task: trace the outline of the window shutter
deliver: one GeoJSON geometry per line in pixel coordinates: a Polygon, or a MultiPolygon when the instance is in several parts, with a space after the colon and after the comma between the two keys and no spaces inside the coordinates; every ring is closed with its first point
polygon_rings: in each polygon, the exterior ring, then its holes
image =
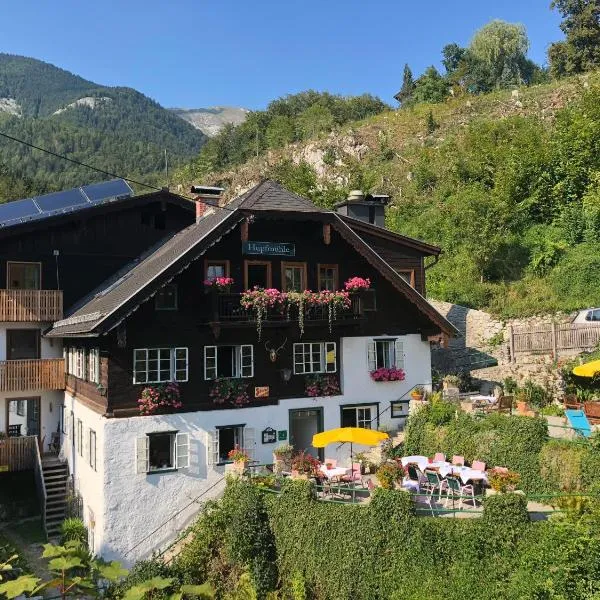
{"type": "Polygon", "coordinates": [[[204,379],[207,380],[216,379],[217,375],[217,346],[204,346],[204,379]]]}
{"type": "Polygon", "coordinates": [[[207,464],[213,466],[219,464],[219,433],[217,429],[212,431],[207,431],[207,441],[206,445],[207,451],[207,464]]]}
{"type": "Polygon", "coordinates": [[[144,436],[136,439],[136,473],[141,474],[146,474],[149,470],[149,440],[148,436],[144,436]]]}
{"type": "Polygon", "coordinates": [[[176,436],[176,442],[175,446],[176,450],[176,469],[188,468],[190,464],[189,447],[189,434],[185,433],[177,433],[176,436]]]}
{"type": "Polygon", "coordinates": [[[90,448],[89,439],[89,435],[90,428],[88,427],[82,428],[82,438],[83,436],[82,444],[83,448],[81,454],[85,461],[89,464],[89,456],[90,448]]]}
{"type": "Polygon", "coordinates": [[[189,371],[188,348],[179,347],[174,349],[172,361],[172,373],[174,376],[172,380],[182,382],[187,382],[188,380],[189,371]]]}
{"type": "Polygon", "coordinates": [[[244,452],[249,456],[250,460],[254,460],[255,446],[255,428],[243,427],[243,440],[244,452]]]}
{"type": "Polygon", "coordinates": [[[241,366],[240,373],[241,377],[249,378],[254,376],[253,348],[253,345],[242,345],[240,350],[241,360],[241,366]]]}
{"type": "Polygon", "coordinates": [[[404,369],[404,360],[403,339],[397,338],[394,343],[395,353],[395,364],[396,368],[400,369],[404,369]]]}
{"type": "Polygon", "coordinates": [[[325,372],[336,372],[336,358],[337,360],[336,351],[336,342],[325,342],[325,372]]]}
{"type": "Polygon", "coordinates": [[[367,350],[368,368],[369,372],[375,371],[377,367],[376,362],[376,342],[373,340],[369,340],[367,350]]]}

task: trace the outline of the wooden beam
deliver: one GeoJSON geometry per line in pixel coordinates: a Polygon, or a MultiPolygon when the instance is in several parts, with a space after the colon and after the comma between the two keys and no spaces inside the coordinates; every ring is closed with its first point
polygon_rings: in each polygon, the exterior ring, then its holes
{"type": "Polygon", "coordinates": [[[331,243],[331,226],[329,223],[325,223],[324,225],[323,223],[323,239],[325,244],[328,245],[331,243]]]}
{"type": "Polygon", "coordinates": [[[243,242],[247,242],[249,238],[249,223],[247,219],[242,222],[240,226],[241,236],[241,241],[243,242]]]}

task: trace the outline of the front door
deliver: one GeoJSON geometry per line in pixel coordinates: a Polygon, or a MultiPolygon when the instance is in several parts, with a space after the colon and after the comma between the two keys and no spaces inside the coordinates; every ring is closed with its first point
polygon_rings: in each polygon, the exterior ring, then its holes
{"type": "Polygon", "coordinates": [[[34,435],[39,437],[40,433],[40,397],[32,398],[7,399],[7,433],[8,437],[28,436],[34,435]]]}
{"type": "Polygon", "coordinates": [[[245,263],[245,289],[252,289],[255,287],[266,289],[272,287],[271,267],[271,263],[267,261],[259,261],[247,260],[245,263]]]}
{"type": "Polygon", "coordinates": [[[40,329],[7,329],[7,339],[6,355],[8,360],[40,359],[40,329]]]}
{"type": "Polygon", "coordinates": [[[323,408],[311,408],[309,409],[297,409],[289,411],[289,431],[290,443],[296,451],[300,451],[304,450],[320,460],[323,460],[323,449],[317,449],[312,446],[312,439],[315,434],[323,431],[323,408]]]}

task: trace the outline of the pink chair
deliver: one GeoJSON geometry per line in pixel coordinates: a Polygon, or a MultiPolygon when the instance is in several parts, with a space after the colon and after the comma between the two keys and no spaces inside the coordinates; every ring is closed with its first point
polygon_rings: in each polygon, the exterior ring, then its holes
{"type": "Polygon", "coordinates": [[[367,482],[367,488],[370,490],[368,491],[372,491],[375,489],[375,485],[372,479],[368,479],[367,482]]]}
{"type": "Polygon", "coordinates": [[[486,463],[478,460],[474,460],[471,467],[474,470],[485,471],[486,469],[486,463]]]}
{"type": "Polygon", "coordinates": [[[331,465],[330,469],[331,468],[336,468],[337,464],[337,460],[336,459],[332,459],[326,458],[323,462],[324,465],[331,465]]]}
{"type": "Polygon", "coordinates": [[[465,462],[464,456],[453,455],[452,460],[452,465],[457,466],[464,466],[465,462]]]}
{"type": "Polygon", "coordinates": [[[432,459],[436,462],[442,462],[446,461],[446,455],[443,453],[439,452],[434,455],[434,459],[432,459]]]}
{"type": "Polygon", "coordinates": [[[352,463],[352,470],[351,474],[345,475],[341,477],[342,481],[350,483],[351,482],[362,482],[361,467],[360,463],[352,463]]]}

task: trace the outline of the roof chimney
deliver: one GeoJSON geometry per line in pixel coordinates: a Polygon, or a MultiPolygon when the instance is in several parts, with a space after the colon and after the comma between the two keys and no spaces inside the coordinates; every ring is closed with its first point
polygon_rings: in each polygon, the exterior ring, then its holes
{"type": "Polygon", "coordinates": [[[195,198],[196,210],[196,221],[200,221],[209,206],[218,207],[223,194],[224,188],[207,186],[193,185],[191,188],[191,193],[196,194],[195,198]]]}
{"type": "Polygon", "coordinates": [[[385,227],[385,207],[391,198],[387,195],[379,194],[365,194],[360,190],[353,190],[349,194],[347,199],[336,205],[337,212],[343,215],[347,216],[381,227],[385,227]]]}

